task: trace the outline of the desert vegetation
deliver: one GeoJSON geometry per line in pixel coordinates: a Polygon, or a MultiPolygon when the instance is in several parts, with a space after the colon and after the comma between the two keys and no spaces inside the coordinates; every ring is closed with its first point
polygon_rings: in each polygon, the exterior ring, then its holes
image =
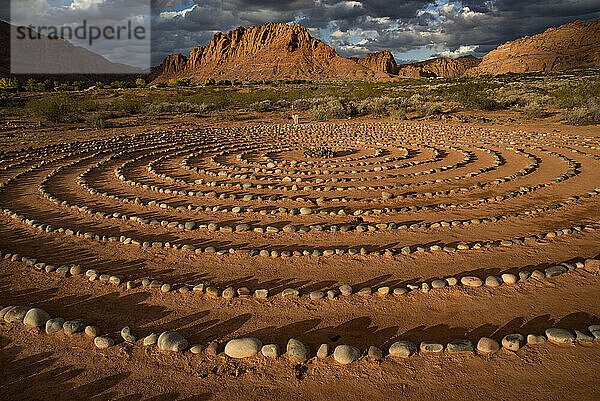
{"type": "Polygon", "coordinates": [[[597,70],[583,70],[575,73],[537,74],[516,74],[493,77],[446,79],[432,78],[399,80],[387,82],[314,82],[303,80],[275,81],[226,81],[207,80],[201,86],[184,79],[172,80],[169,85],[150,85],[142,78],[129,83],[121,81],[88,85],[81,81],[62,83],[47,80],[39,82],[30,79],[24,85],[4,78],[0,87],[0,105],[2,115],[28,115],[48,123],[83,123],[87,121],[98,121],[98,115],[105,120],[133,115],[184,114],[204,115],[230,110],[244,110],[257,113],[273,112],[288,113],[300,112],[313,121],[325,121],[363,117],[402,119],[429,119],[450,118],[457,113],[468,111],[475,113],[501,111],[517,112],[530,119],[550,118],[561,119],[572,125],[598,124],[600,76],[597,70]]]}

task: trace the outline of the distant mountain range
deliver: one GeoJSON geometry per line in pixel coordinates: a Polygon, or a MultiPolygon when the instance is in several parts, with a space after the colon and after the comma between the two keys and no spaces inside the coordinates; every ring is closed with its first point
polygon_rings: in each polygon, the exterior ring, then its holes
{"type": "MultiPolygon", "coordinates": [[[[197,83],[207,78],[253,80],[300,79],[324,80],[329,79],[372,80],[393,79],[397,77],[450,77],[529,72],[552,72],[587,67],[600,67],[600,19],[586,23],[579,21],[546,30],[544,33],[507,42],[480,59],[469,57],[455,59],[441,57],[410,64],[397,64],[389,50],[370,54],[362,58],[346,58],[338,55],[332,47],[311,36],[306,28],[297,24],[266,24],[247,28],[239,27],[227,33],[216,33],[206,46],[198,46],[187,56],[179,54],[167,56],[160,66],[154,67],[150,78],[158,82],[164,82],[176,78],[188,78],[197,83]]],[[[56,64],[56,54],[62,55],[58,59],[72,68],[74,63],[80,65],[82,71],[95,66],[98,70],[141,74],[139,69],[112,63],[104,58],[83,48],[74,46],[65,40],[47,40],[45,48],[35,50],[36,57],[20,59],[19,63],[47,63],[50,59],[56,64]]],[[[9,45],[0,46],[0,74],[7,75],[10,70],[9,45]]],[[[10,25],[0,21],[0,43],[10,43],[10,25]]],[[[52,65],[54,70],[61,70],[61,63],[52,65]]]]}
{"type": "MultiPolygon", "coordinates": [[[[27,76],[55,78],[59,80],[71,80],[79,78],[90,80],[92,78],[99,78],[104,75],[121,76],[142,75],[144,71],[138,68],[111,62],[102,56],[79,46],[72,45],[68,40],[60,38],[51,39],[41,34],[41,39],[35,40],[25,40],[18,52],[12,51],[12,63],[17,63],[22,71],[28,71],[27,76]],[[62,72],[69,72],[63,76],[62,72]]],[[[11,70],[11,53],[10,49],[11,37],[11,25],[0,20],[0,74],[4,76],[9,75],[11,70]]]]}

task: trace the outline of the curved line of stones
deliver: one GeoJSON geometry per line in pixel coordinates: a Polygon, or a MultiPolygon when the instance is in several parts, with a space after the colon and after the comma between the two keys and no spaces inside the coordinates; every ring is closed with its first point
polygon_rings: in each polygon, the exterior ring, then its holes
{"type": "Polygon", "coordinates": [[[88,269],[84,271],[80,265],[57,265],[45,262],[33,257],[23,256],[16,250],[0,252],[0,257],[15,263],[21,263],[38,271],[64,278],[75,278],[83,275],[90,282],[103,282],[117,286],[123,284],[128,291],[140,287],[150,290],[159,290],[163,293],[176,292],[180,294],[204,294],[210,299],[221,298],[227,300],[231,300],[235,298],[246,299],[265,299],[278,296],[284,299],[296,299],[303,298],[307,301],[314,301],[327,299],[332,300],[354,296],[364,297],[375,296],[382,300],[389,296],[399,297],[411,292],[432,293],[447,287],[455,287],[474,288],[485,287],[491,289],[497,288],[503,285],[517,286],[530,279],[540,281],[566,274],[581,269],[591,273],[597,272],[600,267],[600,260],[591,258],[575,262],[567,261],[551,265],[542,271],[538,270],[521,269],[517,274],[504,273],[499,276],[489,276],[482,278],[470,275],[462,275],[427,280],[422,282],[413,281],[405,286],[392,288],[388,286],[380,286],[374,290],[369,286],[354,290],[348,283],[326,290],[316,290],[303,294],[301,289],[290,287],[277,292],[267,288],[250,289],[245,286],[237,287],[229,286],[223,289],[216,285],[204,281],[200,283],[180,285],[176,290],[174,285],[150,278],[145,278],[138,281],[128,280],[125,276],[102,273],[95,269],[88,269]]]}
{"type": "MultiPolygon", "coordinates": [[[[548,152],[565,162],[571,167],[567,172],[560,175],[546,183],[541,183],[527,187],[522,187],[517,190],[509,191],[508,193],[458,204],[444,204],[425,206],[415,206],[395,208],[356,210],[352,213],[354,216],[374,214],[381,214],[418,211],[422,210],[437,211],[445,209],[477,206],[483,203],[492,202],[499,202],[535,191],[566,180],[579,174],[578,168],[579,164],[563,155],[553,152],[548,152]]],[[[222,193],[218,196],[215,191],[206,192],[199,191],[173,190],[155,185],[146,184],[142,182],[127,178],[122,172],[124,166],[142,159],[146,156],[141,156],[126,162],[120,167],[115,169],[115,176],[121,181],[131,186],[137,187],[155,192],[187,196],[197,196],[221,197],[225,198],[228,194],[222,193]]],[[[482,184],[459,189],[454,189],[432,193],[420,194],[426,197],[432,197],[438,195],[448,195],[460,192],[471,191],[482,188],[482,184]]],[[[276,213],[295,215],[302,212],[296,208],[290,210],[282,210],[278,209],[276,213]]],[[[250,212],[247,208],[237,206],[230,209],[232,213],[241,213],[250,212]]],[[[226,207],[216,206],[209,210],[214,211],[230,212],[226,207]]],[[[333,211],[322,210],[318,212],[324,214],[339,213],[341,210],[333,211]]],[[[296,198],[283,198],[292,201],[304,201],[303,196],[296,198]]],[[[402,199],[414,199],[417,195],[404,195],[402,199]]],[[[491,183],[506,182],[506,179],[498,179],[491,183]]],[[[307,208],[306,214],[313,214],[313,209],[307,208]]],[[[280,198],[273,198],[275,194],[265,199],[279,200],[280,198]]],[[[262,213],[262,209],[257,211],[252,208],[251,212],[262,213]]],[[[183,184],[189,184],[184,180],[176,180],[183,184]]],[[[269,214],[270,210],[265,210],[263,214],[269,214]]],[[[342,215],[347,213],[343,209],[342,215]]],[[[265,196],[259,199],[264,200],[265,196]]]]}
{"type": "MultiPolygon", "coordinates": [[[[222,227],[224,232],[244,232],[248,231],[261,232],[275,232],[283,231],[288,233],[318,231],[368,232],[389,229],[409,229],[449,227],[464,226],[472,224],[493,223],[510,219],[531,216],[551,210],[555,210],[575,202],[583,198],[587,198],[600,194],[600,186],[584,194],[571,196],[563,201],[540,208],[526,210],[522,212],[476,219],[455,220],[450,222],[442,221],[430,223],[421,223],[409,225],[398,223],[375,223],[367,225],[329,225],[317,224],[299,227],[295,225],[289,224],[281,228],[277,227],[277,224],[264,227],[241,224],[234,228],[222,227]]],[[[77,183],[86,189],[92,195],[101,195],[117,201],[148,207],[155,206],[163,209],[184,210],[194,210],[198,211],[205,210],[201,207],[181,206],[175,208],[163,203],[159,203],[151,201],[147,203],[142,202],[139,198],[130,199],[104,193],[100,193],[95,189],[87,184],[85,176],[111,158],[100,161],[86,170],[78,176],[77,183]]],[[[139,216],[127,216],[131,221],[135,221],[141,224],[159,225],[169,228],[189,229],[200,228],[205,228],[211,231],[221,230],[217,223],[201,224],[191,221],[185,222],[149,219],[139,216]]],[[[42,196],[58,205],[70,207],[75,206],[51,194],[46,186],[48,181],[64,168],[59,168],[47,175],[38,188],[42,196]]],[[[118,213],[96,212],[86,206],[82,211],[108,218],[122,219],[124,214],[118,213]]],[[[73,162],[68,166],[73,166],[86,160],[88,158],[73,162]]]]}
{"type": "MultiPolygon", "coordinates": [[[[157,345],[158,350],[166,352],[182,352],[188,349],[193,354],[204,352],[209,355],[217,355],[222,351],[228,358],[243,359],[255,357],[259,354],[267,358],[278,358],[281,354],[278,344],[264,344],[258,339],[250,337],[237,338],[230,340],[223,346],[223,340],[213,340],[206,348],[200,344],[190,344],[182,335],[174,331],[167,331],[160,334],[153,333],[139,340],[131,326],[125,326],[119,333],[124,343],[133,345],[139,342],[145,347],[157,345]]],[[[519,333],[512,333],[503,337],[501,344],[488,337],[478,339],[476,348],[469,339],[455,339],[446,344],[428,340],[424,340],[417,345],[408,341],[397,341],[389,346],[386,357],[406,359],[420,355],[442,354],[453,354],[472,355],[476,353],[487,356],[496,353],[502,348],[512,351],[517,351],[525,345],[526,337],[519,333]]],[[[0,310],[0,317],[10,324],[21,324],[41,331],[45,329],[45,333],[50,335],[63,331],[70,336],[83,333],[92,340],[95,347],[103,349],[113,347],[117,341],[106,335],[102,335],[98,327],[90,325],[87,320],[80,318],[67,321],[59,317],[52,318],[43,309],[19,306],[8,306],[0,310]]],[[[295,338],[290,338],[287,343],[285,356],[295,363],[304,363],[313,358],[324,359],[330,356],[338,363],[344,365],[367,359],[382,360],[385,353],[377,346],[371,345],[363,353],[359,348],[339,343],[331,353],[328,343],[320,344],[313,355],[309,345],[295,338]]],[[[527,335],[527,345],[532,346],[548,342],[563,345],[571,345],[581,343],[594,343],[600,339],[600,325],[591,325],[587,327],[588,333],[577,330],[573,332],[562,328],[552,327],[545,330],[543,335],[531,333],[527,335]]]]}

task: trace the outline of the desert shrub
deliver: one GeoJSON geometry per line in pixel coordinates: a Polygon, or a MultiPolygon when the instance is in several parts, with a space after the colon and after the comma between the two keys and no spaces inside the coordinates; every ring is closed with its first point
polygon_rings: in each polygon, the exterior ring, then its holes
{"type": "Polygon", "coordinates": [[[15,90],[20,88],[21,86],[19,81],[13,78],[1,78],[0,81],[0,90],[15,90]]]}
{"type": "Polygon", "coordinates": [[[284,99],[280,99],[275,103],[277,107],[282,108],[289,108],[292,103],[288,100],[284,99]]]}
{"type": "Polygon", "coordinates": [[[310,100],[306,99],[297,99],[292,102],[292,105],[295,110],[300,110],[305,111],[310,109],[313,105],[310,100]]]}
{"type": "Polygon", "coordinates": [[[58,91],[62,92],[71,91],[73,88],[67,83],[59,83],[55,85],[55,90],[58,91]]]}
{"type": "Polygon", "coordinates": [[[213,78],[206,78],[204,82],[204,86],[212,86],[216,85],[216,80],[213,78]]]}
{"type": "Polygon", "coordinates": [[[144,88],[148,85],[147,84],[144,78],[140,78],[136,79],[135,83],[138,88],[144,88]]]}
{"type": "Polygon", "coordinates": [[[189,78],[178,78],[177,79],[173,79],[169,80],[169,86],[174,87],[189,87],[191,83],[189,78]]]}
{"type": "Polygon", "coordinates": [[[143,99],[140,98],[131,94],[127,94],[113,102],[109,106],[111,110],[118,111],[122,113],[130,115],[139,114],[142,110],[145,104],[143,99]]]}
{"type": "Polygon", "coordinates": [[[441,92],[442,97],[446,99],[455,101],[468,108],[472,108],[484,110],[493,110],[500,109],[501,105],[493,98],[490,92],[494,87],[493,85],[486,83],[467,81],[469,82],[462,82],[447,86],[441,92]]]}
{"type": "Polygon", "coordinates": [[[91,113],[86,119],[86,125],[91,128],[96,129],[103,129],[107,128],[111,126],[110,122],[107,120],[107,116],[101,113],[91,113]]]}
{"type": "Polygon", "coordinates": [[[37,117],[53,123],[67,123],[79,121],[80,108],[76,100],[71,96],[67,94],[58,94],[56,95],[47,96],[37,99],[32,99],[27,103],[26,108],[31,114],[37,117]]]}
{"type": "Polygon", "coordinates": [[[406,111],[403,109],[395,109],[390,112],[390,118],[394,120],[405,120],[406,118],[406,111]]]}
{"type": "Polygon", "coordinates": [[[113,81],[112,83],[111,81],[110,87],[113,89],[123,89],[127,87],[126,83],[122,81],[113,81]]]}
{"type": "Polygon", "coordinates": [[[172,113],[198,113],[204,111],[202,107],[199,105],[187,102],[161,102],[163,103],[152,104],[148,104],[145,108],[145,112],[149,114],[172,113]]]}
{"type": "Polygon", "coordinates": [[[313,119],[319,121],[326,121],[330,119],[335,119],[344,118],[348,116],[348,114],[344,104],[338,99],[330,100],[324,103],[316,104],[311,108],[310,113],[313,119]]]}
{"type": "Polygon", "coordinates": [[[521,108],[521,112],[530,117],[535,118],[542,118],[547,117],[552,114],[542,106],[539,102],[535,101],[530,101],[521,108]]]}
{"type": "Polygon", "coordinates": [[[362,100],[358,102],[354,102],[356,110],[356,114],[361,115],[374,115],[385,116],[389,115],[392,110],[396,108],[400,102],[397,99],[384,96],[383,97],[379,97],[367,99],[362,100]]]}
{"type": "Polygon", "coordinates": [[[582,81],[575,84],[570,83],[554,91],[550,94],[553,99],[555,104],[564,109],[577,108],[584,108],[588,107],[592,104],[600,103],[600,79],[594,79],[596,80],[582,81]]]}
{"type": "Polygon", "coordinates": [[[250,105],[250,109],[257,112],[265,112],[272,111],[273,109],[273,104],[271,100],[266,100],[262,101],[253,103],[250,105]]]}
{"type": "Polygon", "coordinates": [[[503,97],[499,97],[498,101],[500,108],[505,109],[516,107],[520,107],[521,108],[527,105],[528,101],[524,97],[517,95],[509,95],[511,96],[503,97]]]}
{"type": "Polygon", "coordinates": [[[564,112],[564,116],[569,124],[578,125],[589,125],[600,124],[600,104],[589,104],[591,105],[571,109],[564,112]]]}
{"type": "Polygon", "coordinates": [[[90,85],[83,81],[74,81],[72,84],[72,86],[73,90],[80,91],[88,88],[90,85]]]}

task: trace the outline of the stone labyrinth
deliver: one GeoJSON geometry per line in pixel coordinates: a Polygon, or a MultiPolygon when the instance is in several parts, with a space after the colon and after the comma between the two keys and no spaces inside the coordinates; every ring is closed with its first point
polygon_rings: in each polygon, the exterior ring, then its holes
{"type": "Polygon", "coordinates": [[[328,357],[341,364],[372,359],[418,358],[425,353],[491,354],[502,348],[514,351],[545,342],[582,345],[600,339],[600,326],[594,316],[581,320],[548,318],[540,324],[513,323],[523,314],[518,305],[561,299],[573,279],[581,282],[598,273],[600,141],[596,138],[564,134],[384,123],[259,126],[147,133],[3,152],[0,162],[1,254],[5,293],[14,296],[0,313],[6,322],[40,329],[40,336],[81,335],[100,349],[133,346],[148,349],[150,359],[165,351],[231,358],[288,358],[297,363],[328,357]]]}

